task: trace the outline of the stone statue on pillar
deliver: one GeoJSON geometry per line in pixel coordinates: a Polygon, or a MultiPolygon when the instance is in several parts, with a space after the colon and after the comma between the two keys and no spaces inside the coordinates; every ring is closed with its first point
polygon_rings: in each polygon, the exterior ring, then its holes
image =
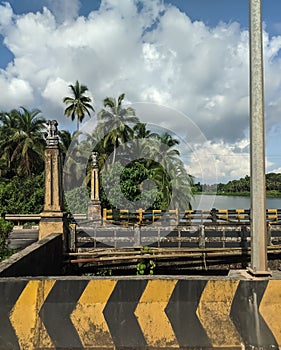
{"type": "Polygon", "coordinates": [[[56,120],[48,120],[46,124],[47,124],[48,133],[46,139],[47,146],[55,146],[59,144],[58,130],[57,125],[58,127],[58,124],[56,120]]]}

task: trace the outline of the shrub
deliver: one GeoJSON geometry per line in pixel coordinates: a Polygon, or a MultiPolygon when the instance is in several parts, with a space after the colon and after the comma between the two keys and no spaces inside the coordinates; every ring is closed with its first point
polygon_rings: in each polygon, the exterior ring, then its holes
{"type": "Polygon", "coordinates": [[[12,255],[14,252],[13,250],[9,249],[8,244],[8,239],[9,235],[13,228],[13,224],[10,222],[9,222],[2,218],[0,218],[0,261],[5,259],[12,255]]]}

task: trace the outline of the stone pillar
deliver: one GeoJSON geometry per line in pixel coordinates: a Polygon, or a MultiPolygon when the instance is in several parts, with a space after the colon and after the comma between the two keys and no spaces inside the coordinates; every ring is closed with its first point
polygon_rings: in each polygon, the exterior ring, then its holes
{"type": "Polygon", "coordinates": [[[41,214],[41,219],[39,225],[39,240],[53,233],[59,233],[63,234],[66,233],[67,227],[66,213],[63,212],[63,201],[62,180],[61,157],[59,147],[59,140],[57,130],[57,122],[54,120],[47,122],[48,128],[48,134],[46,140],[47,145],[45,151],[45,198],[44,209],[41,214]]]}
{"type": "Polygon", "coordinates": [[[101,224],[101,204],[99,194],[99,172],[97,159],[98,153],[96,152],[92,152],[92,159],[91,180],[91,192],[90,201],[88,205],[88,220],[92,221],[97,224],[101,224]]]}

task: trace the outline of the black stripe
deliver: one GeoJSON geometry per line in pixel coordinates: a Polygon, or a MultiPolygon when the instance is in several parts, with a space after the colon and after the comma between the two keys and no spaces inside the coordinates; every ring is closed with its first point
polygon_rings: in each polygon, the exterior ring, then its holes
{"type": "Polygon", "coordinates": [[[75,328],[71,321],[70,316],[76,305],[82,293],[87,285],[88,281],[68,280],[62,280],[56,282],[44,303],[39,313],[48,333],[52,340],[56,348],[64,348],[68,349],[77,348],[83,348],[82,344],[75,328]]]}
{"type": "Polygon", "coordinates": [[[13,327],[11,323],[9,318],[11,311],[20,295],[25,287],[28,281],[22,281],[16,282],[6,281],[0,283],[0,349],[6,350],[11,349],[19,349],[19,345],[18,340],[13,327]]]}
{"type": "Polygon", "coordinates": [[[178,342],[181,347],[211,347],[211,344],[207,335],[203,327],[196,314],[196,310],[206,283],[204,280],[179,280],[175,288],[168,304],[165,310],[168,317],[171,323],[178,342]]]}
{"type": "Polygon", "coordinates": [[[144,280],[120,280],[117,284],[108,301],[104,311],[104,315],[110,331],[113,340],[117,349],[128,348],[130,347],[135,349],[148,346],[135,316],[134,312],[141,296],[148,282],[144,280]]]}
{"type": "Polygon", "coordinates": [[[232,304],[230,316],[242,338],[245,345],[247,346],[260,347],[265,348],[274,347],[278,348],[278,345],[272,333],[263,319],[259,312],[260,303],[268,283],[268,281],[240,281],[232,304]]]}

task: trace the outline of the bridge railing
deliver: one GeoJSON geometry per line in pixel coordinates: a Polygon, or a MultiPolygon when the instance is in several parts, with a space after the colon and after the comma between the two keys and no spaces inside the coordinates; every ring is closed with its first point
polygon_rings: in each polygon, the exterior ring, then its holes
{"type": "MultiPolygon", "coordinates": [[[[25,224],[29,222],[30,223],[35,223],[36,225],[40,223],[39,222],[41,218],[40,214],[5,214],[1,216],[6,220],[14,222],[15,225],[20,226],[25,224]]],[[[84,214],[74,214],[73,217],[76,220],[83,220],[87,219],[86,215],[84,214]]]]}
{"type": "MultiPolygon", "coordinates": [[[[177,209],[165,211],[159,210],[147,210],[139,209],[134,212],[123,209],[124,210],[103,209],[103,223],[119,224],[125,226],[143,225],[152,224],[161,226],[164,225],[176,226],[181,225],[212,224],[240,224],[250,225],[250,209],[216,209],[214,208],[210,210],[186,210],[180,213],[177,209]]],[[[266,215],[267,223],[272,225],[277,224],[281,224],[281,209],[266,209],[266,215]]]]}
{"type": "MultiPolygon", "coordinates": [[[[118,224],[125,226],[144,225],[153,223],[155,225],[168,225],[173,226],[184,225],[209,224],[207,223],[218,224],[250,224],[250,209],[223,209],[201,210],[185,210],[184,212],[180,212],[176,209],[167,211],[157,210],[145,210],[140,208],[134,212],[125,209],[121,210],[105,209],[103,211],[103,224],[109,223],[118,224]]],[[[40,219],[40,214],[6,214],[2,216],[7,220],[14,222],[18,225],[21,225],[27,222],[39,223],[40,219]]],[[[281,224],[281,209],[266,209],[266,215],[267,223],[271,225],[277,224],[281,224]]],[[[87,219],[86,214],[74,214],[73,216],[75,220],[83,220],[87,219]]]]}

